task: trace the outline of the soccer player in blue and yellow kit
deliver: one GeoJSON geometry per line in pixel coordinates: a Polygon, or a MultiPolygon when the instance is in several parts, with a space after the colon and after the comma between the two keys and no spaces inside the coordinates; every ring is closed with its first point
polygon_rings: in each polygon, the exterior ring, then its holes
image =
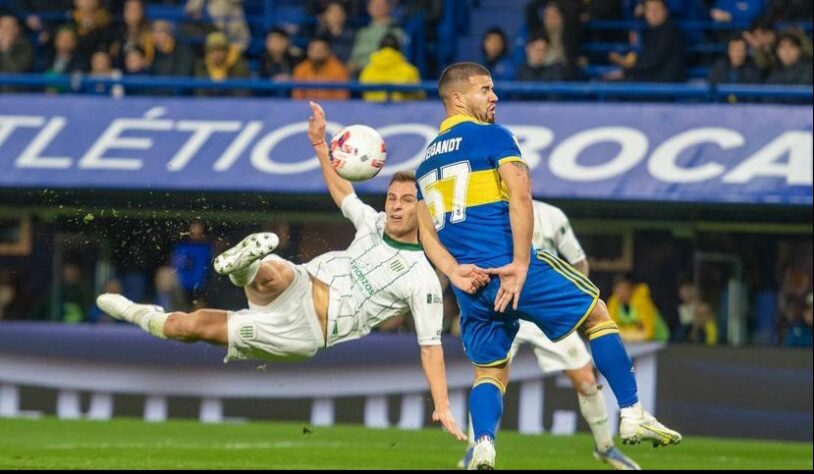
{"type": "Polygon", "coordinates": [[[494,440],[502,409],[502,399],[509,377],[509,352],[521,319],[533,322],[554,342],[580,328],[589,340],[595,365],[608,381],[621,408],[620,434],[624,442],[652,441],[656,445],[676,444],[682,439],[680,434],[664,426],[640,406],[631,362],[596,286],[572,267],[552,254],[540,252],[532,257],[533,214],[530,177],[516,141],[507,129],[494,123],[497,99],[488,70],[476,63],[458,63],[447,67],[439,81],[439,94],[445,106],[447,118],[442,122],[438,136],[428,147],[423,161],[416,172],[419,188],[417,208],[421,242],[431,261],[445,274],[453,272],[462,264],[473,264],[498,277],[476,291],[454,288],[461,313],[461,332],[465,352],[475,367],[475,379],[468,403],[476,439],[468,469],[493,469],[495,460],[494,440]]]}

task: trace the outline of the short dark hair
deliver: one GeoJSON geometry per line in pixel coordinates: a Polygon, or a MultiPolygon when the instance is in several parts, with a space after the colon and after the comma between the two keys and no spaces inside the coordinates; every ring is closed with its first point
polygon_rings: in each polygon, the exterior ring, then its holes
{"type": "Polygon", "coordinates": [[[776,40],[776,44],[775,49],[779,48],[780,43],[784,41],[788,41],[795,45],[798,49],[802,49],[802,42],[799,36],[792,31],[786,30],[780,33],[779,33],[776,40]]]}
{"type": "Polygon", "coordinates": [[[738,32],[729,36],[726,43],[728,46],[730,43],[737,42],[741,42],[746,43],[746,40],[743,35],[743,32],[738,32]]]}
{"type": "Polygon", "coordinates": [[[484,75],[490,76],[489,70],[480,64],[472,62],[461,62],[450,65],[446,68],[441,75],[438,85],[438,92],[442,101],[446,103],[453,87],[458,83],[466,81],[471,77],[484,75]]]}
{"type": "Polygon", "coordinates": [[[529,35],[527,39],[525,44],[528,45],[540,40],[544,41],[548,44],[550,44],[550,39],[546,32],[542,30],[538,30],[529,35]]]}
{"type": "Polygon", "coordinates": [[[286,38],[289,38],[290,36],[289,32],[285,29],[281,27],[278,26],[271,29],[267,32],[266,37],[267,37],[272,34],[277,34],[282,36],[286,38]]]}
{"type": "Polygon", "coordinates": [[[407,170],[401,170],[403,171],[398,171],[392,176],[388,187],[396,182],[409,182],[416,183],[416,178],[414,172],[407,170]]]}
{"type": "Polygon", "coordinates": [[[485,31],[481,40],[481,46],[483,51],[483,47],[482,45],[485,39],[490,35],[498,35],[503,43],[503,48],[499,55],[501,57],[505,55],[508,49],[509,45],[508,38],[505,32],[499,26],[494,26],[485,31]]]}
{"type": "Polygon", "coordinates": [[[392,33],[387,33],[381,41],[379,45],[380,49],[387,47],[400,51],[400,43],[398,37],[392,33]]]}

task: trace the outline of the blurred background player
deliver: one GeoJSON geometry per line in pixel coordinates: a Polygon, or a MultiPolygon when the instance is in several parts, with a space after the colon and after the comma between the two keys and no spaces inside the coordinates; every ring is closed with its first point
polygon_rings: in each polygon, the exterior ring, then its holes
{"type": "Polygon", "coordinates": [[[495,124],[497,98],[489,71],[477,63],[455,63],[442,73],[437,89],[447,112],[437,138],[431,142],[418,169],[419,201],[417,208],[421,242],[430,259],[443,273],[450,275],[460,262],[489,268],[488,273],[500,275],[499,283],[493,280],[474,295],[454,289],[461,312],[462,341],[466,355],[475,366],[476,378],[468,401],[476,440],[468,469],[493,469],[495,465],[495,436],[503,408],[503,397],[509,376],[509,353],[521,319],[531,320],[556,343],[581,327],[589,340],[597,367],[609,382],[621,409],[620,434],[624,442],[650,441],[657,445],[676,444],[682,439],[680,434],[665,427],[644,409],[639,402],[632,365],[613,322],[593,283],[557,257],[541,250],[531,259],[533,217],[530,176],[515,139],[507,129],[495,124]]]}
{"type": "MultiPolygon", "coordinates": [[[[545,373],[563,371],[570,380],[578,395],[580,412],[590,427],[595,442],[594,457],[609,464],[618,470],[639,470],[640,466],[614,446],[613,438],[608,421],[608,414],[594,374],[590,355],[584,343],[575,331],[557,343],[552,342],[536,325],[528,321],[520,320],[520,326],[510,351],[510,362],[523,344],[530,344],[533,348],[541,370],[545,373]]],[[[574,233],[567,217],[561,209],[538,200],[533,200],[534,222],[532,244],[536,250],[545,251],[563,258],[585,277],[589,277],[589,265],[586,255],[574,233]]],[[[460,467],[467,465],[474,442],[474,434],[470,423],[469,438],[470,448],[460,467]]]]}
{"type": "MultiPolygon", "coordinates": [[[[97,298],[99,307],[109,315],[138,325],[153,336],[187,342],[202,341],[229,348],[224,361],[248,359],[277,360],[305,359],[314,356],[318,350],[367,335],[374,326],[391,317],[410,311],[415,322],[422,363],[435,405],[433,420],[438,421],[457,439],[465,440],[450,411],[441,338],[443,315],[441,287],[437,277],[418,244],[415,213],[416,185],[412,173],[395,173],[388,190],[384,213],[378,213],[356,196],[350,183],[337,175],[330,164],[328,148],[324,141],[326,125],[324,112],[316,103],[310,103],[314,115],[309,120],[308,136],[316,151],[330,195],[358,231],[347,250],[327,253],[304,265],[296,265],[271,253],[280,242],[275,233],[251,234],[235,246],[215,258],[214,267],[219,274],[228,275],[234,285],[245,288],[249,308],[235,312],[212,309],[204,309],[189,313],[177,312],[167,313],[158,306],[136,304],[121,295],[103,294],[97,298]]],[[[472,292],[489,278],[479,273],[469,275],[471,269],[462,268],[452,276],[453,283],[472,292]]]]}

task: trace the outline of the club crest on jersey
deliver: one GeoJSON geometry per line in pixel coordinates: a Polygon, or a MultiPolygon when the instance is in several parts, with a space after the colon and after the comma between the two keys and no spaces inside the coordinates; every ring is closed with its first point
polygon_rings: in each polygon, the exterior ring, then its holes
{"type": "Polygon", "coordinates": [[[247,340],[251,340],[255,339],[256,335],[256,329],[254,325],[249,324],[247,325],[242,325],[239,329],[239,334],[242,339],[247,340]]]}
{"type": "Polygon", "coordinates": [[[390,270],[394,272],[399,273],[403,272],[406,268],[406,266],[403,261],[396,259],[398,260],[393,260],[389,265],[390,270]]]}

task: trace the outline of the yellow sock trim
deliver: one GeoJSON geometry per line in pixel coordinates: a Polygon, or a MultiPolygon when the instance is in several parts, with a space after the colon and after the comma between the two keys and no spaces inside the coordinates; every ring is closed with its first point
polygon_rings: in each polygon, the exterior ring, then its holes
{"type": "Polygon", "coordinates": [[[487,383],[495,385],[500,391],[501,395],[505,395],[506,388],[500,381],[495,378],[487,376],[482,376],[477,378],[473,384],[473,389],[479,385],[487,383]]]}
{"type": "Polygon", "coordinates": [[[611,321],[607,321],[609,322],[602,323],[595,326],[586,331],[585,335],[589,340],[593,340],[600,337],[607,335],[616,333],[617,334],[619,333],[619,329],[615,322],[611,321]]]}

